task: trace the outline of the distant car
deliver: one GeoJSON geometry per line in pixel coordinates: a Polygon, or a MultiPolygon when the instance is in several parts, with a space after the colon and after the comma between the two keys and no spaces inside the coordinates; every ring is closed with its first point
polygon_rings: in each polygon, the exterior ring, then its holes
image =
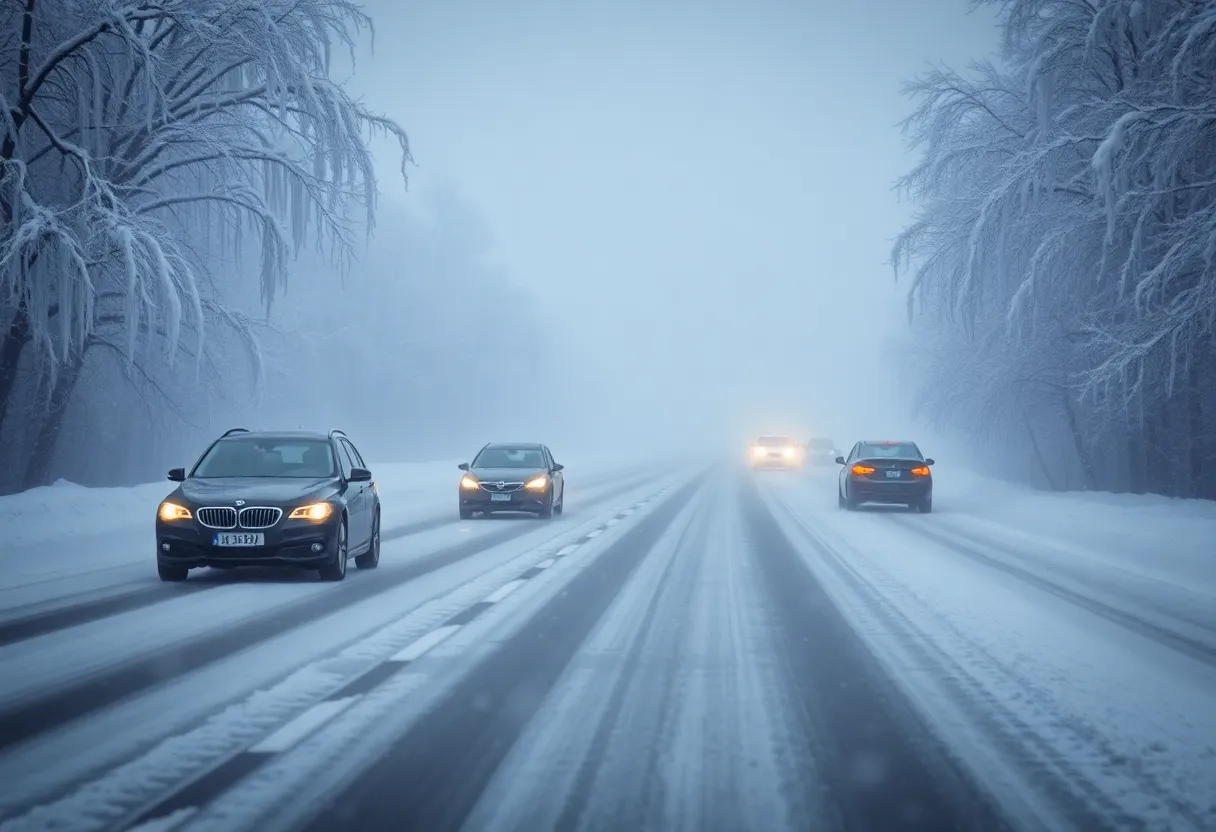
{"type": "Polygon", "coordinates": [[[181,484],[159,505],[156,522],[157,566],[162,581],[184,581],[192,568],[270,565],[317,569],[324,580],[341,581],[346,575],[348,558],[353,556],[359,569],[376,569],[380,554],[380,504],[377,487],[359,452],[343,432],[251,432],[237,427],[212,442],[188,474],[184,468],[171,469],[167,479],[181,484]]]}
{"type": "Polygon", "coordinates": [[[543,519],[562,514],[564,509],[564,466],[555,462],[552,453],[545,445],[537,443],[492,443],[484,446],[470,463],[461,463],[458,468],[465,472],[458,485],[460,519],[470,519],[476,512],[485,515],[503,511],[532,513],[543,519]]]}
{"type": "Polygon", "coordinates": [[[832,465],[840,453],[833,440],[825,438],[811,438],[806,445],[806,458],[808,463],[813,466],[825,466],[832,465]]]}
{"type": "Polygon", "coordinates": [[[855,444],[847,457],[837,457],[836,462],[844,467],[840,471],[838,487],[838,503],[843,508],[854,510],[863,503],[902,504],[926,514],[932,511],[933,483],[930,469],[935,460],[924,457],[916,443],[903,441],[863,441],[855,444]]]}
{"type": "Polygon", "coordinates": [[[777,469],[794,470],[803,468],[805,460],[805,449],[801,444],[788,437],[780,436],[760,436],[757,441],[749,446],[749,461],[753,469],[777,469]]]}

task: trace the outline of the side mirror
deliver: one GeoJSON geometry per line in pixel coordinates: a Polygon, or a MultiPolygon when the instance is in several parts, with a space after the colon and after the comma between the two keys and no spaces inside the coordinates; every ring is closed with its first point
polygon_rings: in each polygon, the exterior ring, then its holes
{"type": "Polygon", "coordinates": [[[178,482],[183,482],[186,477],[186,472],[184,468],[175,468],[169,470],[167,478],[169,481],[178,482]]]}
{"type": "Polygon", "coordinates": [[[935,462],[932,458],[926,458],[925,461],[926,466],[932,466],[936,463],[935,462]]]}
{"type": "Polygon", "coordinates": [[[461,463],[458,465],[458,469],[464,471],[469,471],[470,467],[469,463],[461,463]]]}
{"type": "Polygon", "coordinates": [[[348,482],[367,482],[372,480],[372,474],[370,470],[364,468],[354,467],[349,477],[347,477],[348,482]]]}
{"type": "Polygon", "coordinates": [[[553,467],[553,471],[556,472],[562,471],[564,469],[564,465],[556,463],[554,463],[553,467]]]}
{"type": "Polygon", "coordinates": [[[837,456],[835,459],[835,464],[842,465],[846,464],[845,458],[842,456],[837,456]]]}

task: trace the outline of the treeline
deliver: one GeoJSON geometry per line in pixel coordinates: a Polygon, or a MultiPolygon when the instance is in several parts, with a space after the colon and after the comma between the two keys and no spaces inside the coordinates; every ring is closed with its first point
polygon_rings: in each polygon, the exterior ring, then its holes
{"type": "Polygon", "coordinates": [[[1211,3],[1188,0],[1004,0],[1002,60],[958,72],[943,68],[927,72],[909,87],[919,104],[906,126],[922,160],[901,184],[916,204],[916,218],[895,243],[896,273],[907,276],[912,324],[910,356],[921,409],[943,425],[1032,462],[1036,479],[1049,486],[1216,498],[1216,119],[1216,17],[1211,3]]]}

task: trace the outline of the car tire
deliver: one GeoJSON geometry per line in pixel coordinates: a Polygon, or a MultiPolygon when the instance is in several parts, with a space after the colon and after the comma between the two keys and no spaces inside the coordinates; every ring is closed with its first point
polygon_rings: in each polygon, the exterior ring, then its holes
{"type": "Polygon", "coordinates": [[[459,516],[461,520],[469,520],[473,518],[474,514],[473,510],[467,508],[461,507],[459,510],[459,516]]]}
{"type": "Polygon", "coordinates": [[[922,499],[915,505],[921,514],[927,514],[932,512],[932,497],[929,496],[922,499]]]}
{"type": "Polygon", "coordinates": [[[560,500],[554,508],[554,513],[560,516],[564,513],[564,487],[563,485],[562,495],[560,500]]]}
{"type": "Polygon", "coordinates": [[[846,487],[845,500],[845,508],[849,511],[857,511],[859,507],[859,503],[846,487]]]}
{"type": "Polygon", "coordinates": [[[547,520],[552,518],[554,513],[554,499],[551,491],[549,497],[547,504],[538,513],[538,518],[547,520]]]}
{"type": "Polygon", "coordinates": [[[838,488],[838,508],[846,508],[846,501],[842,491],[838,488]]]}
{"type": "Polygon", "coordinates": [[[183,567],[168,565],[158,562],[157,567],[160,580],[164,582],[181,582],[187,579],[189,570],[187,567],[183,567]]]}
{"type": "Polygon", "coordinates": [[[347,522],[344,517],[339,525],[336,535],[333,557],[331,562],[319,569],[320,578],[324,581],[336,582],[344,580],[347,570],[348,539],[347,530],[347,522]]]}
{"type": "Polygon", "coordinates": [[[371,539],[367,552],[356,557],[355,562],[357,567],[362,570],[368,570],[377,568],[379,564],[380,554],[380,511],[376,509],[374,516],[371,539]]]}

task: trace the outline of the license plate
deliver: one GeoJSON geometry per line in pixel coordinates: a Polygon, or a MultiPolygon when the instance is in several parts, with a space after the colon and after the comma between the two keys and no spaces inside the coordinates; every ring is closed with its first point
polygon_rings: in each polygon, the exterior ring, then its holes
{"type": "Polygon", "coordinates": [[[506,502],[511,500],[511,493],[491,493],[490,496],[492,502],[506,502]]]}
{"type": "Polygon", "coordinates": [[[216,533],[213,537],[213,545],[224,547],[243,547],[264,546],[264,533],[216,533]]]}
{"type": "Polygon", "coordinates": [[[886,473],[886,477],[889,479],[899,479],[903,473],[899,470],[888,470],[886,473]]]}

